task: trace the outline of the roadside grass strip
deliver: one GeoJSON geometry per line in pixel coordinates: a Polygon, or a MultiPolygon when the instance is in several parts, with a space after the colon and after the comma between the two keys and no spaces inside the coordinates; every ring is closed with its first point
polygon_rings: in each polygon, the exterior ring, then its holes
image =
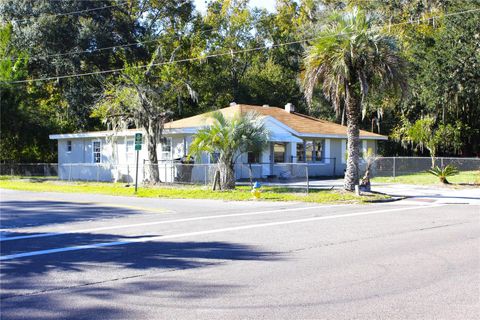
{"type": "Polygon", "coordinates": [[[275,222],[255,224],[233,227],[215,229],[199,231],[152,237],[143,237],[129,240],[99,243],[93,244],[67,247],[33,251],[9,255],[0,256],[0,261],[10,260],[28,257],[67,252],[116,246],[150,242],[154,241],[197,236],[221,233],[225,232],[251,229],[269,227],[318,221],[335,219],[362,216],[383,213],[418,210],[436,207],[440,207],[443,205],[433,205],[429,206],[420,206],[405,208],[386,209],[369,211],[363,211],[336,215],[308,218],[275,222]]]}
{"type": "MultiPolygon", "coordinates": [[[[439,178],[429,173],[425,172],[419,172],[421,173],[403,174],[399,175],[395,177],[375,177],[371,179],[372,182],[377,183],[395,183],[404,184],[427,185],[444,185],[439,182],[439,178]]],[[[451,183],[450,187],[455,187],[455,184],[466,185],[475,185],[480,183],[480,171],[462,171],[455,175],[447,178],[450,183],[451,183]]]]}
{"type": "MultiPolygon", "coordinates": [[[[189,199],[206,199],[236,201],[254,201],[251,191],[251,187],[239,186],[235,190],[221,191],[212,191],[209,186],[168,185],[155,187],[140,187],[135,195],[133,188],[120,183],[100,183],[78,182],[50,181],[8,180],[0,180],[0,188],[15,190],[42,192],[83,193],[88,193],[121,196],[130,196],[156,198],[189,199]]],[[[295,201],[319,203],[329,203],[342,202],[357,203],[367,201],[378,200],[387,198],[387,196],[381,195],[357,196],[353,193],[342,191],[311,189],[307,195],[305,188],[297,188],[275,187],[263,186],[260,201],[264,200],[269,201],[295,201]]]]}

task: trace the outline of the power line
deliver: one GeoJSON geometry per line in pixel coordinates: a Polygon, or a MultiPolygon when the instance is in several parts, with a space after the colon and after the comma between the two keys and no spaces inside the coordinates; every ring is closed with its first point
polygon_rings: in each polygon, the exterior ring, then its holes
{"type": "MultiPolygon", "coordinates": [[[[111,50],[117,48],[121,48],[135,46],[144,44],[149,43],[155,42],[158,40],[148,40],[144,41],[140,41],[132,43],[128,43],[123,45],[118,45],[114,46],[104,47],[94,49],[90,49],[79,51],[74,51],[61,53],[42,55],[37,55],[29,56],[29,58],[42,58],[57,57],[87,53],[91,53],[93,52],[111,50]]],[[[203,30],[198,34],[203,34],[217,29],[211,29],[203,30]]],[[[78,1],[93,2],[102,1],[106,0],[75,0],[78,1]]],[[[16,60],[12,57],[10,58],[5,58],[0,61],[11,60],[16,60]]],[[[46,0],[49,1],[65,1],[63,0],[46,0]]],[[[185,2],[180,4],[180,6],[185,4],[185,2]]],[[[23,20],[28,20],[27,18],[23,20]]],[[[40,17],[35,17],[38,18],[40,17]]],[[[21,20],[16,20],[19,21],[21,20]]]]}
{"type": "Polygon", "coordinates": [[[129,43],[122,45],[103,47],[95,49],[78,51],[74,51],[62,53],[53,54],[45,55],[36,55],[28,57],[30,58],[42,58],[57,57],[87,53],[110,50],[117,48],[129,47],[159,41],[155,39],[156,40],[149,40],[131,43],[129,43]]]}
{"type": "MultiPolygon", "coordinates": [[[[42,58],[57,57],[70,55],[74,55],[86,53],[91,53],[95,52],[115,49],[140,45],[148,43],[156,42],[158,40],[147,40],[145,41],[139,41],[122,45],[111,46],[107,47],[103,47],[94,49],[90,49],[79,51],[72,51],[68,52],[51,54],[41,55],[35,55],[29,56],[29,59],[36,58],[42,58]]],[[[197,33],[197,35],[204,34],[212,31],[216,31],[217,29],[212,28],[210,29],[203,30],[197,33]]],[[[5,58],[0,61],[11,60],[15,60],[15,57],[5,58]]],[[[84,1],[105,1],[103,0],[81,0],[84,1]]],[[[62,0],[48,0],[51,1],[64,1],[62,0]]],[[[255,22],[254,26],[258,24],[255,22]]],[[[184,3],[180,4],[183,5],[184,3]]]]}
{"type": "Polygon", "coordinates": [[[53,14],[48,14],[37,16],[33,15],[28,18],[22,19],[13,19],[6,22],[12,22],[10,23],[16,22],[20,22],[29,21],[32,19],[36,19],[46,17],[50,17],[63,16],[77,14],[88,12],[96,11],[110,8],[122,6],[128,4],[128,2],[121,2],[116,4],[112,5],[94,8],[92,8],[81,10],[63,13],[53,14]]]}
{"type": "MultiPolygon", "coordinates": [[[[74,51],[61,53],[42,55],[35,55],[29,56],[29,59],[36,58],[42,58],[57,57],[64,56],[81,54],[86,53],[91,53],[100,51],[111,50],[117,48],[121,48],[140,45],[159,41],[156,39],[153,40],[148,40],[135,42],[122,45],[118,45],[114,46],[104,47],[93,49],[78,51],[74,51]]],[[[213,31],[217,30],[212,28],[213,29],[209,29],[201,31],[197,34],[203,34],[207,32],[213,31]]],[[[10,58],[6,58],[2,59],[2,61],[7,60],[16,60],[14,59],[16,58],[12,57],[10,58]]],[[[94,0],[97,1],[102,1],[100,0],[94,0]]]]}
{"type": "MultiPolygon", "coordinates": [[[[139,69],[177,63],[181,63],[205,60],[211,58],[238,54],[275,48],[296,44],[304,43],[309,41],[338,36],[342,34],[351,34],[349,33],[341,33],[332,35],[309,38],[293,41],[275,44],[270,45],[238,50],[232,50],[225,52],[216,53],[199,57],[181,59],[164,62],[145,65],[133,66],[133,68],[139,69]]],[[[55,76],[40,78],[7,82],[10,84],[16,84],[38,82],[71,78],[114,73],[126,70],[126,68],[119,68],[113,69],[91,72],[75,74],[55,76]]],[[[479,9],[474,9],[445,14],[442,16],[436,16],[425,18],[383,26],[373,27],[371,30],[381,29],[386,27],[390,27],[409,24],[419,23],[419,22],[432,20],[438,18],[464,14],[480,11],[480,7],[479,9]]]]}

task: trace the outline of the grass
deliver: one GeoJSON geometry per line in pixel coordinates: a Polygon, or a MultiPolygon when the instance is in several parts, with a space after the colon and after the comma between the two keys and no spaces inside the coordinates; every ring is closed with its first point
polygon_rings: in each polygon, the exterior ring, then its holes
{"type": "MultiPolygon", "coordinates": [[[[376,177],[372,179],[372,182],[381,183],[395,183],[408,184],[425,185],[429,185],[440,184],[439,178],[429,173],[426,172],[422,173],[418,173],[398,176],[394,178],[392,177],[376,177]]],[[[480,183],[480,171],[464,171],[456,175],[448,177],[448,181],[452,184],[471,184],[471,185],[480,183]]]]}
{"type": "MultiPolygon", "coordinates": [[[[21,179],[0,179],[0,188],[29,191],[42,192],[86,193],[122,196],[132,196],[156,198],[199,199],[216,199],[221,200],[244,201],[254,200],[249,187],[238,187],[234,190],[230,191],[213,191],[204,186],[178,186],[140,187],[137,194],[135,196],[133,187],[127,187],[123,184],[119,183],[68,182],[58,181],[48,181],[32,179],[27,180],[21,179]]],[[[320,190],[313,190],[307,195],[304,190],[294,190],[281,187],[262,187],[261,201],[296,201],[320,203],[335,203],[340,202],[357,203],[388,198],[382,195],[371,195],[359,197],[354,194],[342,191],[320,190]]]]}

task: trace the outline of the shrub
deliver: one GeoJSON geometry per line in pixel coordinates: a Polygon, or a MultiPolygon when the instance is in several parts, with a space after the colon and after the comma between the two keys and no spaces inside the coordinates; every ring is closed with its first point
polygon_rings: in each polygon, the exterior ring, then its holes
{"type": "Polygon", "coordinates": [[[447,177],[455,175],[459,173],[459,172],[455,166],[451,165],[447,165],[446,167],[442,168],[441,168],[437,166],[431,169],[427,170],[427,172],[432,174],[438,177],[442,183],[447,184],[449,183],[447,179],[447,177]]]}

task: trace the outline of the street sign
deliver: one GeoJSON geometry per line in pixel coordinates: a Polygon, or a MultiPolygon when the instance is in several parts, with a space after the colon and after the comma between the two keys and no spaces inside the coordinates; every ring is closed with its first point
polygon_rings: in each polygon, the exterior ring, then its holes
{"type": "Polygon", "coordinates": [[[136,133],[135,136],[135,150],[137,151],[141,150],[142,146],[142,134],[140,133],[136,133]]]}
{"type": "Polygon", "coordinates": [[[141,151],[142,145],[142,134],[140,133],[136,133],[135,136],[135,141],[136,159],[136,165],[135,184],[135,193],[137,193],[138,185],[138,171],[139,153],[140,149],[141,151]]]}

